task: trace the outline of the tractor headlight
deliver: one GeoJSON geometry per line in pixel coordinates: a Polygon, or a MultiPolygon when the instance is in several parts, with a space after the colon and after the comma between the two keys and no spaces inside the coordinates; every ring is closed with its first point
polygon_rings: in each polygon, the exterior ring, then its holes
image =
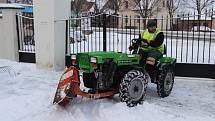
{"type": "Polygon", "coordinates": [[[96,63],[97,62],[97,58],[95,57],[91,57],[90,60],[91,63],[96,63]]]}
{"type": "Polygon", "coordinates": [[[72,54],[74,55],[71,55],[71,62],[73,66],[76,66],[77,65],[77,61],[76,58],[77,60],[76,55],[72,54]]]}
{"type": "Polygon", "coordinates": [[[76,55],[71,55],[71,60],[76,60],[76,55]]]}

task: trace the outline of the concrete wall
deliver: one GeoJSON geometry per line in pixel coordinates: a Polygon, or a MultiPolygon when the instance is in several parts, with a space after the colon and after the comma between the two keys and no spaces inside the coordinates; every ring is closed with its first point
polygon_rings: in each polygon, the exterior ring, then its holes
{"type": "Polygon", "coordinates": [[[65,20],[69,18],[70,14],[70,0],[35,0],[34,3],[34,23],[35,33],[36,61],[37,65],[39,68],[43,68],[57,70],[62,70],[65,66],[65,45],[66,35],[65,37],[66,25],[65,20]]]}
{"type": "Polygon", "coordinates": [[[7,0],[0,0],[0,3],[7,3],[7,0]]]}
{"type": "Polygon", "coordinates": [[[15,61],[19,61],[18,52],[18,42],[16,26],[16,13],[20,13],[21,12],[19,6],[18,8],[9,6],[8,7],[5,3],[4,5],[0,5],[0,9],[2,10],[2,18],[0,18],[0,59],[7,59],[15,61]]]}

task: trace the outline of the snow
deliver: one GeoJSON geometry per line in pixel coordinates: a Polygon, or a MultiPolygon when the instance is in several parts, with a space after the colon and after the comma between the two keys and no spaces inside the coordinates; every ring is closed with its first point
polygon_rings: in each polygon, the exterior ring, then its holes
{"type": "Polygon", "coordinates": [[[143,104],[133,108],[128,108],[125,104],[120,102],[117,95],[111,98],[98,99],[96,100],[78,97],[67,108],[63,108],[56,105],[52,105],[54,95],[58,82],[58,80],[62,72],[56,72],[37,69],[34,64],[19,63],[0,59],[0,100],[0,120],[3,121],[93,121],[128,121],[126,120],[135,121],[200,121],[215,121],[215,83],[214,79],[184,78],[180,77],[176,77],[174,87],[171,95],[166,98],[159,98],[156,93],[156,86],[152,84],[149,85],[147,92],[147,96],[143,104]]]}
{"type": "Polygon", "coordinates": [[[0,7],[1,9],[4,8],[12,8],[23,9],[23,7],[21,6],[12,4],[0,3],[0,7]]]}

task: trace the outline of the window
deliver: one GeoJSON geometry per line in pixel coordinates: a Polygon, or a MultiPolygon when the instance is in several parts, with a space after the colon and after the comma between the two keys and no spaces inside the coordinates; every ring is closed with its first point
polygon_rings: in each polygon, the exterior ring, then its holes
{"type": "Polygon", "coordinates": [[[128,16],[126,14],[125,18],[125,22],[127,25],[128,21],[128,16]]]}
{"type": "Polygon", "coordinates": [[[125,8],[128,8],[128,1],[125,1],[125,8]]]}
{"type": "Polygon", "coordinates": [[[159,7],[157,7],[157,14],[160,10],[159,7]]]}

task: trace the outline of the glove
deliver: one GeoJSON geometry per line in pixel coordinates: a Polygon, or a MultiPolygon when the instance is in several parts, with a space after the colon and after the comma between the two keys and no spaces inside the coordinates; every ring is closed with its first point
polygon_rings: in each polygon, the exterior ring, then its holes
{"type": "Polygon", "coordinates": [[[131,51],[135,48],[133,46],[129,46],[128,50],[129,48],[129,51],[131,51]]]}
{"type": "Polygon", "coordinates": [[[141,39],[142,42],[149,44],[147,40],[145,39],[141,39]]]}
{"type": "Polygon", "coordinates": [[[141,46],[144,47],[148,47],[149,45],[148,41],[145,39],[141,39],[141,46]]]}

